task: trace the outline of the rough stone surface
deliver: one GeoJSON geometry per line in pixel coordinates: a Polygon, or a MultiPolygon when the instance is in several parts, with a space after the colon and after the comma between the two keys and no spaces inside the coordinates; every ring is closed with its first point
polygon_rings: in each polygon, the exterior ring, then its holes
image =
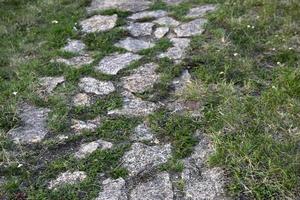
{"type": "Polygon", "coordinates": [[[150,64],[146,64],[134,70],[132,75],[122,78],[122,83],[123,87],[131,92],[136,93],[140,93],[145,91],[151,88],[155,82],[159,79],[159,76],[155,71],[158,67],[159,66],[153,63],[148,63],[150,64]]]}
{"type": "Polygon", "coordinates": [[[104,81],[100,81],[96,79],[90,77],[80,78],[79,86],[81,89],[82,90],[87,93],[90,93],[98,95],[106,95],[111,93],[115,91],[115,88],[112,82],[108,81],[109,82],[104,81]]]}
{"type": "Polygon", "coordinates": [[[71,66],[77,69],[80,68],[85,65],[89,65],[89,64],[93,63],[94,59],[92,58],[88,55],[82,55],[74,57],[68,59],[62,58],[58,58],[54,60],[54,62],[66,64],[65,65],[71,66]]]}
{"type": "Polygon", "coordinates": [[[98,15],[92,16],[93,17],[87,19],[80,22],[80,26],[82,27],[82,31],[87,33],[100,32],[106,31],[110,30],[115,27],[117,20],[118,16],[116,14],[111,16],[98,15]]]}
{"type": "Polygon", "coordinates": [[[181,25],[179,24],[181,23],[176,20],[170,17],[163,17],[161,18],[160,18],[154,21],[153,22],[162,26],[173,27],[178,27],[176,26],[181,25]]]}
{"type": "Polygon", "coordinates": [[[40,96],[44,97],[52,93],[56,87],[60,84],[61,84],[66,81],[65,80],[63,76],[59,76],[61,77],[47,77],[39,78],[39,83],[40,87],[38,92],[40,96]]]}
{"type": "Polygon", "coordinates": [[[133,20],[138,20],[148,18],[159,18],[167,16],[168,13],[166,11],[162,10],[158,10],[154,11],[145,11],[137,13],[134,14],[128,17],[128,19],[133,20]]]}
{"type": "Polygon", "coordinates": [[[151,36],[152,34],[152,32],[154,24],[149,22],[144,22],[146,23],[134,23],[130,24],[127,28],[126,26],[126,30],[128,30],[131,35],[135,37],[146,36],[151,36]]]}
{"type": "Polygon", "coordinates": [[[67,45],[61,50],[68,52],[75,53],[82,53],[83,51],[86,47],[86,46],[82,41],[78,40],[68,40],[68,41],[67,45]]]}
{"type": "Polygon", "coordinates": [[[187,48],[188,48],[190,43],[190,39],[184,38],[172,38],[171,41],[173,45],[173,47],[171,47],[165,52],[160,54],[159,57],[162,58],[166,57],[173,60],[180,60],[184,58],[186,54],[187,48]]]}
{"type": "Polygon", "coordinates": [[[134,143],[130,151],[126,152],[122,159],[123,167],[127,168],[128,171],[131,176],[142,172],[148,169],[150,169],[160,164],[167,162],[168,158],[172,157],[171,156],[171,146],[172,145],[168,144],[161,146],[150,146],[140,143],[134,143]]]}
{"type": "Polygon", "coordinates": [[[145,10],[149,8],[152,3],[151,1],[147,0],[93,0],[90,7],[87,8],[87,11],[90,12],[97,11],[101,11],[109,9],[116,9],[133,12],[137,12],[145,10]]]}
{"type": "Polygon", "coordinates": [[[139,184],[136,188],[133,189],[130,195],[130,199],[133,200],[142,200],[140,199],[147,200],[173,200],[173,197],[172,184],[170,180],[169,174],[165,172],[158,174],[151,180],[144,183],[139,184]]]}
{"type": "Polygon", "coordinates": [[[56,180],[54,180],[50,181],[48,188],[49,189],[54,189],[60,186],[67,185],[73,185],[81,182],[87,177],[86,173],[81,171],[77,171],[73,172],[68,171],[63,173],[62,173],[58,176],[56,180]]]}
{"type": "Polygon", "coordinates": [[[129,51],[136,52],[146,49],[154,47],[154,44],[150,42],[145,41],[140,39],[130,38],[132,37],[128,37],[123,40],[122,40],[115,44],[116,48],[117,47],[123,48],[129,51]]]}
{"type": "Polygon", "coordinates": [[[189,37],[202,34],[204,31],[204,26],[207,22],[207,20],[205,19],[196,19],[194,20],[189,22],[181,25],[174,29],[174,31],[178,37],[189,37]]]}
{"type": "Polygon", "coordinates": [[[117,53],[112,55],[111,55],[104,58],[100,61],[99,65],[95,67],[96,70],[106,74],[112,75],[116,75],[120,70],[125,68],[131,64],[133,62],[138,60],[142,58],[142,56],[135,54],[130,53],[126,53],[122,54],[117,53]]]}
{"type": "Polygon", "coordinates": [[[203,5],[198,7],[192,8],[190,10],[186,17],[193,18],[204,17],[204,15],[215,10],[216,9],[216,5],[210,4],[206,4],[208,5],[203,5]]]}
{"type": "Polygon", "coordinates": [[[85,93],[80,93],[76,94],[73,98],[73,103],[75,107],[84,106],[90,106],[91,102],[91,100],[90,96],[85,93]]]}
{"type": "Polygon", "coordinates": [[[139,125],[134,129],[134,133],[131,136],[131,140],[136,141],[142,142],[145,141],[152,141],[154,138],[154,136],[151,130],[146,123],[143,123],[139,125]]]}
{"type": "Polygon", "coordinates": [[[186,1],[187,0],[164,0],[162,1],[170,5],[177,5],[186,1]]]}
{"type": "Polygon", "coordinates": [[[36,143],[41,142],[43,138],[47,135],[48,131],[47,127],[47,123],[46,123],[50,110],[45,108],[37,108],[28,104],[24,104],[20,106],[19,113],[19,117],[21,118],[22,124],[21,126],[14,129],[8,132],[8,135],[12,138],[15,143],[27,144],[32,143],[36,143]]]}
{"type": "Polygon", "coordinates": [[[145,101],[135,96],[129,92],[126,91],[122,93],[124,100],[124,104],[122,108],[120,109],[112,110],[108,112],[108,115],[116,115],[135,116],[137,117],[142,116],[146,116],[152,113],[160,107],[156,105],[157,104],[151,102],[145,101]]]}
{"type": "Polygon", "coordinates": [[[113,180],[109,178],[109,179],[104,180],[102,183],[102,191],[101,191],[96,199],[97,200],[127,200],[127,196],[125,190],[125,180],[121,178],[119,178],[115,180],[113,180]]]}
{"type": "Polygon", "coordinates": [[[169,28],[167,27],[159,27],[155,30],[154,35],[157,39],[161,39],[162,38],[169,32],[169,28]]]}
{"type": "Polygon", "coordinates": [[[71,128],[75,131],[75,133],[79,134],[84,131],[95,131],[97,128],[101,123],[101,120],[98,116],[98,118],[91,120],[83,121],[74,119],[72,120],[72,124],[71,128]]]}
{"type": "Polygon", "coordinates": [[[74,156],[79,159],[85,158],[86,157],[90,154],[97,150],[97,149],[106,150],[112,148],[113,144],[109,142],[102,140],[98,140],[93,142],[82,144],[79,149],[75,154],[74,156]]]}

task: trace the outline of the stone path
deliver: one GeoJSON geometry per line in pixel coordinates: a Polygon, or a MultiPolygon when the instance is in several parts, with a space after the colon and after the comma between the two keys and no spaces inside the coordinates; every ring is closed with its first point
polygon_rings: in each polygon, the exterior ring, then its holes
{"type": "MultiPolygon", "coordinates": [[[[206,164],[207,158],[213,151],[209,140],[200,134],[199,142],[191,156],[182,160],[184,164],[183,172],[176,175],[159,171],[158,168],[172,157],[172,145],[165,141],[160,141],[145,121],[136,127],[130,137],[131,147],[123,156],[119,165],[128,170],[129,174],[127,178],[112,179],[108,178],[101,182],[101,189],[96,200],[158,200],[189,199],[193,200],[208,199],[228,199],[224,195],[224,170],[217,168],[208,168],[206,164]],[[178,180],[184,184],[182,189],[178,189],[178,180]]],[[[122,52],[118,52],[105,56],[92,68],[97,72],[112,76],[119,76],[121,71],[127,68],[133,63],[144,58],[139,53],[140,51],[154,47],[158,39],[165,38],[170,40],[173,46],[158,54],[156,59],[167,58],[178,64],[186,57],[192,37],[204,33],[207,20],[204,15],[217,9],[217,5],[205,5],[192,7],[186,16],[188,21],[182,22],[173,18],[166,10],[149,10],[152,4],[150,0],[93,0],[87,10],[90,17],[79,22],[82,34],[105,32],[117,27],[118,15],[91,15],[95,12],[110,9],[118,9],[132,13],[127,19],[127,23],[124,27],[130,35],[117,42],[115,46],[125,50],[122,52]],[[139,22],[144,19],[150,19],[146,22],[139,22]]],[[[151,62],[139,66],[130,73],[113,81],[102,80],[92,77],[82,77],[78,82],[78,92],[73,98],[72,102],[74,107],[88,107],[93,103],[91,99],[96,97],[100,99],[115,92],[119,93],[123,99],[123,106],[117,109],[109,110],[107,115],[84,121],[72,118],[70,127],[76,135],[86,131],[94,131],[102,124],[102,118],[118,116],[137,117],[145,120],[147,116],[153,113],[160,108],[165,108],[174,113],[188,113],[192,116],[198,116],[202,114],[195,111],[200,109],[198,104],[188,104],[176,96],[186,89],[192,78],[187,69],[182,72],[182,76],[175,79],[172,84],[174,91],[171,95],[175,99],[165,99],[161,103],[144,100],[138,94],[150,91],[161,78],[161,74],[157,73],[158,63],[151,62]]],[[[46,125],[47,116],[50,110],[45,108],[38,108],[25,104],[20,107],[20,117],[23,124],[9,132],[9,136],[14,142],[27,144],[41,142],[49,132],[46,125]]],[[[83,40],[68,40],[66,46],[61,49],[77,55],[69,59],[61,58],[53,59],[52,62],[59,62],[75,68],[80,68],[92,64],[94,60],[87,50],[83,40]]],[[[48,189],[54,190],[64,185],[73,185],[83,181],[89,176],[83,171],[68,171],[56,175],[57,179],[49,180],[48,189]]],[[[118,145],[100,138],[97,140],[81,144],[73,153],[74,157],[79,160],[87,157],[97,150],[108,150],[118,145]]],[[[50,96],[58,86],[66,82],[65,77],[43,77],[39,79],[40,84],[39,95],[44,98],[50,96]]],[[[168,5],[178,5],[185,0],[163,0],[168,5]]]]}

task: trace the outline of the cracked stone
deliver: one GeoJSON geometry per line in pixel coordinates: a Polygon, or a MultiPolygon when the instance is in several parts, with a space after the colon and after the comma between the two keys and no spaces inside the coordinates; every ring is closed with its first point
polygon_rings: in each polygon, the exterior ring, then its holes
{"type": "Polygon", "coordinates": [[[120,70],[125,68],[135,61],[136,61],[142,58],[142,56],[135,54],[131,53],[127,53],[121,54],[118,53],[111,55],[104,58],[100,61],[99,65],[95,67],[96,70],[106,74],[112,75],[116,75],[120,70]]]}
{"type": "Polygon", "coordinates": [[[181,25],[179,24],[181,23],[176,20],[170,17],[163,17],[161,18],[160,18],[154,21],[153,22],[162,26],[173,27],[178,27],[176,26],[181,25]]]}
{"type": "Polygon", "coordinates": [[[160,54],[159,57],[162,58],[166,57],[173,60],[180,60],[184,58],[186,54],[187,48],[188,48],[190,43],[190,39],[184,38],[172,38],[171,41],[173,45],[173,47],[171,47],[165,52],[160,54]]]}
{"type": "Polygon", "coordinates": [[[126,39],[122,40],[115,44],[116,48],[117,47],[123,48],[129,51],[136,52],[146,49],[154,47],[154,44],[150,42],[145,41],[140,39],[130,38],[132,37],[127,37],[126,39]]]}
{"type": "Polygon", "coordinates": [[[143,123],[139,125],[134,129],[134,134],[131,135],[131,140],[136,141],[142,142],[145,141],[152,141],[154,140],[154,136],[151,129],[150,129],[146,123],[143,123]]]}
{"type": "Polygon", "coordinates": [[[155,30],[154,35],[157,39],[161,39],[162,38],[169,32],[169,28],[167,27],[159,27],[155,30]]]}
{"type": "Polygon", "coordinates": [[[58,58],[52,61],[53,62],[62,63],[66,65],[71,66],[77,69],[80,68],[85,65],[89,65],[89,64],[93,63],[94,59],[92,58],[88,55],[81,55],[79,56],[73,57],[68,59],[62,58],[58,58]]]}
{"type": "Polygon", "coordinates": [[[73,102],[74,106],[78,107],[83,106],[90,106],[91,102],[91,100],[90,96],[85,93],[80,93],[76,94],[73,98],[73,102]]]}
{"type": "Polygon", "coordinates": [[[151,180],[140,184],[133,189],[130,195],[130,199],[133,200],[142,200],[140,199],[147,200],[173,200],[173,197],[172,184],[170,180],[169,174],[165,172],[161,172],[163,173],[158,174],[151,180]]]}
{"type": "Polygon", "coordinates": [[[153,63],[148,63],[134,70],[132,74],[130,76],[126,77],[124,77],[121,79],[123,87],[131,92],[136,93],[140,93],[152,88],[152,87],[157,80],[158,82],[158,80],[160,76],[154,71],[158,68],[158,65],[153,63]]]}
{"type": "Polygon", "coordinates": [[[40,87],[38,92],[41,97],[44,97],[51,94],[58,85],[66,81],[65,80],[63,76],[59,76],[61,77],[45,77],[39,78],[39,85],[40,87]]]}
{"type": "Polygon", "coordinates": [[[157,10],[155,11],[147,11],[136,13],[128,17],[128,19],[133,20],[138,20],[148,18],[159,18],[167,16],[168,13],[166,11],[162,10],[157,10]]]}
{"type": "Polygon", "coordinates": [[[97,200],[127,200],[127,197],[125,189],[125,180],[121,178],[119,178],[115,180],[108,178],[102,182],[102,190],[104,191],[101,191],[96,199],[97,200]]]}
{"type": "Polygon", "coordinates": [[[82,31],[86,33],[101,32],[107,31],[110,30],[116,26],[116,22],[117,22],[118,17],[116,14],[111,16],[98,15],[92,16],[93,17],[87,19],[80,22],[80,26],[82,27],[82,31]]]}
{"type": "Polygon", "coordinates": [[[137,12],[145,10],[149,8],[152,3],[151,1],[147,0],[94,0],[91,2],[91,6],[87,8],[87,11],[90,13],[96,11],[102,11],[110,9],[116,9],[133,12],[137,12]]]}
{"type": "Polygon", "coordinates": [[[203,5],[198,7],[192,8],[190,10],[186,17],[193,18],[204,17],[206,13],[212,12],[216,9],[216,5],[210,4],[206,4],[208,5],[203,5]]]}
{"type": "Polygon", "coordinates": [[[84,77],[86,78],[81,78],[79,84],[80,89],[87,93],[90,93],[98,95],[107,95],[115,91],[115,88],[112,82],[108,81],[100,81],[94,78],[88,77],[84,77]]]}
{"type": "Polygon", "coordinates": [[[112,110],[108,112],[108,115],[118,115],[133,116],[137,117],[142,116],[146,116],[152,113],[159,108],[159,106],[152,102],[147,101],[143,101],[143,100],[137,97],[136,97],[132,94],[130,92],[124,91],[122,94],[122,95],[124,99],[123,101],[124,103],[123,107],[120,109],[112,110]]]}
{"type": "Polygon", "coordinates": [[[133,23],[131,24],[127,27],[126,28],[132,36],[136,37],[143,36],[151,36],[154,24],[149,22],[144,22],[146,23],[133,23]]]}
{"type": "Polygon", "coordinates": [[[98,149],[104,150],[111,149],[113,145],[111,142],[109,142],[102,140],[98,140],[88,143],[82,144],[79,149],[75,154],[74,156],[79,159],[85,158],[86,157],[90,154],[97,150],[98,149]]]}
{"type": "Polygon", "coordinates": [[[21,105],[18,112],[22,122],[22,125],[8,132],[8,135],[12,138],[15,143],[20,143],[24,144],[35,143],[41,142],[46,135],[48,134],[47,123],[48,113],[49,115],[50,110],[45,108],[39,108],[32,106],[28,104],[24,104],[22,105],[21,105]]]}
{"type": "Polygon", "coordinates": [[[132,146],[130,151],[126,152],[122,159],[123,167],[127,168],[128,171],[131,176],[133,175],[137,175],[137,174],[150,169],[164,163],[168,161],[168,160],[171,156],[171,146],[172,145],[168,144],[161,146],[150,146],[140,143],[134,143],[132,146]]]}
{"type": "Polygon", "coordinates": [[[98,116],[98,118],[91,120],[84,121],[73,119],[72,120],[72,124],[71,128],[75,131],[75,133],[79,134],[84,131],[89,131],[93,132],[94,131],[98,128],[101,123],[101,120],[98,116]]]}
{"type": "Polygon", "coordinates": [[[207,20],[205,19],[196,19],[194,20],[189,22],[181,25],[174,29],[174,31],[178,37],[189,37],[202,34],[204,31],[204,26],[207,22],[207,20]]]}
{"type": "Polygon", "coordinates": [[[68,52],[75,53],[82,53],[83,51],[86,47],[86,46],[82,41],[78,40],[68,40],[68,41],[67,45],[61,50],[68,52]]]}
{"type": "Polygon", "coordinates": [[[85,172],[81,171],[77,171],[73,172],[68,171],[63,173],[62,173],[58,176],[56,180],[54,180],[50,181],[48,188],[49,189],[56,189],[58,187],[65,185],[72,185],[77,184],[83,181],[87,176],[85,172]]]}

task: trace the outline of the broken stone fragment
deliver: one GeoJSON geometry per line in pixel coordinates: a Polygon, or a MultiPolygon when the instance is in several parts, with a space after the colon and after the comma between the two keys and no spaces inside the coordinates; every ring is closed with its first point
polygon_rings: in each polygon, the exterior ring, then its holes
{"type": "Polygon", "coordinates": [[[158,19],[152,22],[162,26],[171,27],[178,27],[176,26],[181,25],[179,24],[181,23],[176,20],[170,17],[166,17],[168,16],[164,17],[158,19]]]}
{"type": "Polygon", "coordinates": [[[155,11],[145,11],[137,13],[134,14],[128,17],[128,19],[133,20],[139,20],[149,18],[160,18],[166,16],[167,16],[168,13],[166,11],[162,10],[157,10],[155,11]]]}
{"type": "Polygon", "coordinates": [[[153,141],[155,137],[154,136],[151,129],[150,129],[146,123],[143,123],[139,125],[134,129],[134,133],[131,135],[130,139],[134,141],[142,142],[146,141],[148,142],[153,141]]]}
{"type": "Polygon", "coordinates": [[[59,76],[61,77],[45,77],[39,78],[39,82],[38,80],[40,87],[38,93],[41,97],[45,97],[51,94],[58,85],[64,82],[65,82],[65,80],[63,76],[59,76]]]}
{"type": "Polygon", "coordinates": [[[98,116],[98,118],[91,120],[84,121],[72,119],[72,124],[71,128],[78,134],[84,131],[90,131],[92,132],[96,130],[101,123],[101,120],[98,116]]]}
{"type": "Polygon", "coordinates": [[[169,32],[169,28],[167,27],[159,27],[155,30],[154,35],[157,39],[161,39],[162,38],[169,32]]]}
{"type": "Polygon", "coordinates": [[[130,195],[130,199],[133,200],[142,200],[140,199],[147,200],[173,200],[173,196],[172,184],[170,180],[169,174],[165,172],[163,172],[158,174],[153,178],[152,179],[138,185],[133,189],[130,195]]]}
{"type": "Polygon", "coordinates": [[[198,7],[192,8],[189,10],[189,12],[186,17],[191,18],[193,18],[204,17],[206,13],[212,12],[217,9],[216,5],[210,4],[206,4],[208,5],[203,5],[198,7]]]}
{"type": "Polygon", "coordinates": [[[161,58],[165,58],[166,57],[172,60],[179,60],[179,61],[185,58],[187,50],[187,47],[188,49],[190,43],[190,39],[184,38],[172,38],[171,41],[173,45],[173,47],[170,47],[167,51],[167,52],[162,53],[158,56],[161,58]]]}
{"type": "Polygon", "coordinates": [[[202,34],[204,31],[204,26],[207,22],[207,20],[205,19],[196,19],[194,20],[189,22],[181,25],[174,29],[174,31],[178,37],[189,37],[202,34]]]}
{"type": "Polygon", "coordinates": [[[129,92],[125,91],[122,93],[123,99],[124,97],[123,103],[124,101],[123,107],[120,109],[112,110],[108,112],[108,115],[122,115],[135,117],[146,116],[152,113],[160,107],[154,103],[146,101],[144,101],[141,99],[137,97],[136,97],[132,94],[129,92]]]}
{"type": "Polygon", "coordinates": [[[96,199],[97,200],[127,200],[127,195],[125,191],[125,180],[121,178],[119,178],[115,180],[109,178],[109,179],[104,180],[102,183],[102,191],[101,191],[96,199]]]}
{"type": "Polygon", "coordinates": [[[117,47],[123,48],[129,51],[136,52],[146,49],[154,47],[154,44],[150,42],[142,40],[143,39],[137,39],[129,37],[128,37],[124,39],[115,44],[116,48],[117,47]]]}
{"type": "Polygon", "coordinates": [[[109,142],[102,140],[98,140],[88,143],[82,144],[79,149],[75,154],[74,156],[79,159],[82,159],[86,157],[90,154],[97,150],[98,149],[102,150],[106,150],[112,148],[113,144],[109,142]]]}
{"type": "Polygon", "coordinates": [[[124,77],[121,79],[123,87],[131,92],[136,93],[140,93],[145,91],[151,88],[154,84],[159,78],[160,77],[155,71],[158,67],[158,65],[153,63],[148,63],[150,64],[146,64],[134,70],[132,75],[125,77],[124,77]]]}
{"type": "Polygon", "coordinates": [[[148,9],[152,3],[150,0],[92,0],[90,7],[86,8],[89,13],[96,11],[102,11],[110,9],[117,9],[125,11],[136,12],[142,11],[148,9]]]}
{"type": "Polygon", "coordinates": [[[83,51],[86,47],[86,46],[82,41],[78,40],[68,40],[68,41],[67,45],[61,50],[68,52],[75,53],[82,53],[83,51]]]}
{"type": "Polygon", "coordinates": [[[171,145],[169,144],[158,146],[150,146],[140,143],[134,143],[132,146],[130,151],[126,152],[122,159],[123,167],[124,167],[129,171],[129,175],[131,176],[136,175],[144,171],[150,170],[150,169],[168,161],[168,160],[171,156],[171,145]]]}
{"type": "Polygon", "coordinates": [[[94,59],[92,58],[88,55],[82,55],[74,57],[68,59],[64,58],[58,58],[54,60],[51,61],[53,62],[62,63],[66,65],[70,66],[77,69],[80,68],[85,65],[89,65],[89,64],[93,63],[94,59]]]}
{"type": "Polygon", "coordinates": [[[144,22],[146,23],[133,23],[126,27],[126,31],[127,29],[131,35],[135,37],[150,36],[152,35],[152,31],[154,26],[154,24],[149,22],[144,22]]]}
{"type": "Polygon", "coordinates": [[[86,33],[101,32],[107,31],[110,30],[115,27],[118,17],[116,14],[111,16],[98,15],[92,16],[93,17],[87,19],[80,22],[80,26],[82,27],[82,31],[86,33]]]}
{"type": "Polygon", "coordinates": [[[81,78],[79,84],[80,89],[87,93],[91,93],[97,95],[107,95],[115,91],[115,88],[112,82],[108,81],[100,81],[94,78],[88,77],[84,77],[86,78],[81,78]]]}
{"type": "Polygon", "coordinates": [[[68,172],[61,173],[57,178],[57,179],[50,181],[48,188],[49,189],[56,189],[61,186],[66,185],[72,185],[77,184],[83,181],[87,177],[86,173],[81,171],[77,171],[73,172],[67,171],[68,172]]]}
{"type": "Polygon", "coordinates": [[[80,93],[76,94],[73,98],[73,103],[75,107],[86,106],[90,106],[91,102],[91,100],[90,96],[85,93],[80,93]]]}
{"type": "Polygon", "coordinates": [[[135,61],[136,61],[142,58],[142,56],[136,54],[130,53],[126,53],[122,54],[118,53],[116,53],[109,56],[104,57],[100,62],[98,66],[95,67],[96,70],[106,74],[112,75],[116,75],[120,70],[125,68],[127,67],[135,61]]]}
{"type": "Polygon", "coordinates": [[[47,120],[50,110],[46,108],[38,108],[25,103],[20,106],[18,112],[22,122],[22,125],[8,132],[8,134],[12,139],[15,143],[28,144],[41,142],[48,133],[49,132],[47,128],[47,120]]]}

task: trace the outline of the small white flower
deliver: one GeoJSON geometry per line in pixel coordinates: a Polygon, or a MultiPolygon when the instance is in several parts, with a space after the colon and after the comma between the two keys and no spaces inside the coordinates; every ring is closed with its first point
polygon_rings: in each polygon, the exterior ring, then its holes
{"type": "Polygon", "coordinates": [[[281,62],[277,62],[277,65],[281,65],[281,62]]]}
{"type": "Polygon", "coordinates": [[[77,31],[78,30],[76,26],[74,26],[73,29],[75,31],[77,31]]]}
{"type": "Polygon", "coordinates": [[[238,56],[238,53],[234,53],[233,56],[236,56],[234,57],[238,56]]]}
{"type": "Polygon", "coordinates": [[[12,94],[15,96],[16,96],[18,92],[14,91],[12,94]]]}
{"type": "Polygon", "coordinates": [[[250,27],[253,29],[256,27],[254,26],[250,27]]]}
{"type": "Polygon", "coordinates": [[[225,73],[223,72],[218,73],[221,75],[225,73]]]}
{"type": "Polygon", "coordinates": [[[275,49],[277,48],[272,48],[273,51],[277,50],[275,49]]]}
{"type": "Polygon", "coordinates": [[[250,28],[252,26],[248,25],[247,24],[247,28],[250,28]]]}
{"type": "Polygon", "coordinates": [[[50,23],[55,24],[59,23],[58,22],[57,20],[54,20],[50,23]]]}
{"type": "Polygon", "coordinates": [[[18,164],[17,168],[18,167],[19,168],[23,166],[23,164],[18,164]]]}
{"type": "Polygon", "coordinates": [[[290,47],[287,49],[291,50],[294,48],[290,47]]]}

